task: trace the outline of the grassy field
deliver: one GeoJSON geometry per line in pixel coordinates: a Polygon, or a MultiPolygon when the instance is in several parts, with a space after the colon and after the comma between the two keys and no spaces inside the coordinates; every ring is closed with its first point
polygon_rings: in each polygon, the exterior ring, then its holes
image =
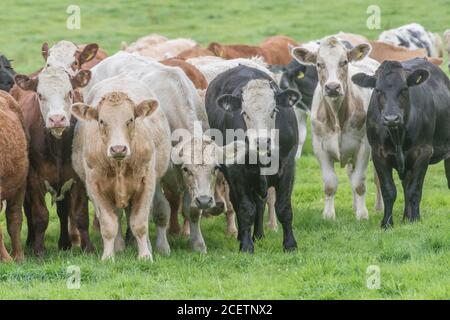
{"type": "MultiPolygon", "coordinates": [[[[162,299],[213,299],[244,298],[307,299],[371,298],[380,299],[431,298],[450,299],[450,193],[447,187],[442,163],[430,168],[426,179],[422,204],[422,221],[414,224],[401,223],[403,204],[401,188],[395,208],[395,228],[383,232],[379,227],[381,216],[374,213],[374,187],[370,165],[367,200],[370,213],[369,221],[357,222],[351,207],[351,190],[344,170],[338,169],[340,181],[336,202],[337,221],[325,221],[320,217],[323,206],[321,175],[308,139],[304,157],[298,161],[293,202],[295,212],[294,229],[299,246],[298,252],[291,254],[282,253],[282,232],[266,232],[266,238],[256,244],[254,255],[238,254],[238,241],[225,235],[225,218],[205,219],[202,223],[208,255],[191,254],[187,239],[180,237],[169,237],[173,253],[169,258],[156,255],[154,264],[136,261],[136,248],[132,247],[116,257],[116,262],[100,262],[101,240],[99,234],[91,232],[98,252],[90,256],[83,255],[77,248],[69,252],[59,252],[56,248],[59,223],[55,211],[51,209],[51,221],[46,237],[48,252],[44,260],[35,259],[27,250],[27,260],[21,264],[0,264],[0,299],[48,299],[52,298],[85,299],[139,299],[143,298],[162,299]],[[381,287],[376,290],[366,288],[367,268],[372,265],[379,266],[381,273],[381,287]],[[66,269],[70,264],[81,268],[81,289],[69,290],[66,283],[69,276],[66,269]]],[[[17,72],[31,72],[43,65],[39,47],[45,40],[51,44],[63,38],[80,43],[97,42],[111,54],[119,48],[121,41],[132,41],[140,36],[155,32],[171,37],[190,37],[205,45],[212,40],[233,43],[257,43],[269,35],[286,34],[303,42],[340,31],[355,32],[374,39],[382,31],[366,29],[367,9],[368,4],[378,4],[381,9],[381,28],[388,28],[415,21],[421,23],[434,32],[441,32],[449,27],[450,1],[441,0],[427,1],[329,1],[325,0],[305,1],[253,0],[203,1],[170,0],[108,1],[66,0],[60,1],[38,0],[3,0],[0,33],[0,51],[13,60],[17,72]],[[71,3],[81,6],[81,30],[67,30],[65,26],[67,16],[66,9],[71,3]]],[[[155,231],[151,226],[151,239],[154,244],[155,231]]],[[[3,213],[0,219],[5,230],[3,213]]],[[[27,231],[24,223],[23,241],[27,231]]]]}

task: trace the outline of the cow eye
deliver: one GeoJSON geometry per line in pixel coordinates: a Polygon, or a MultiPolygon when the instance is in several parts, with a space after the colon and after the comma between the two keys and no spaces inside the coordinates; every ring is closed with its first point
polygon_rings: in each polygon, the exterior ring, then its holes
{"type": "Polygon", "coordinates": [[[186,167],[182,167],[183,172],[186,172],[184,173],[189,174],[189,169],[186,167]]]}
{"type": "Polygon", "coordinates": [[[99,121],[100,125],[104,126],[105,124],[104,120],[100,119],[99,121]]]}
{"type": "Polygon", "coordinates": [[[134,119],[132,118],[131,118],[127,121],[126,125],[127,124],[128,127],[132,122],[133,124],[134,119]]]}
{"type": "Polygon", "coordinates": [[[344,67],[349,63],[347,62],[349,61],[345,60],[341,62],[340,61],[340,66],[343,67],[344,67]]]}
{"type": "Polygon", "coordinates": [[[318,61],[316,65],[318,69],[319,68],[322,68],[323,66],[323,64],[319,62],[318,61]]]}

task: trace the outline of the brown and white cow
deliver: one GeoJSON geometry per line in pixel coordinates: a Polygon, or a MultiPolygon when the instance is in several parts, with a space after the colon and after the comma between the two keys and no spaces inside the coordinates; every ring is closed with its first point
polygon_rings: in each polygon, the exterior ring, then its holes
{"type": "Polygon", "coordinates": [[[205,48],[203,48],[199,46],[195,46],[195,47],[188,49],[184,50],[175,57],[178,59],[186,60],[192,58],[204,56],[215,56],[215,54],[211,51],[205,48]]]}
{"type": "Polygon", "coordinates": [[[74,168],[85,183],[90,197],[94,204],[96,214],[99,220],[104,246],[102,260],[113,258],[115,252],[123,248],[120,226],[121,211],[127,208],[130,228],[137,242],[139,259],[152,260],[151,246],[148,235],[148,222],[151,210],[157,229],[157,249],[164,254],[170,254],[170,249],[165,232],[169,221],[169,206],[165,200],[159,184],[169,165],[171,144],[169,124],[154,94],[146,84],[126,76],[117,76],[100,82],[92,88],[86,100],[89,104],[77,103],[72,106],[72,112],[80,121],[75,134],[73,160],[74,168]]]}
{"type": "Polygon", "coordinates": [[[208,50],[212,51],[215,55],[227,59],[246,58],[250,58],[258,56],[263,57],[266,63],[276,65],[287,65],[291,60],[291,58],[288,47],[290,45],[297,46],[297,42],[291,38],[281,35],[266,38],[259,46],[252,46],[239,44],[231,45],[225,45],[215,42],[209,44],[208,50]]]}
{"type": "MultiPolygon", "coordinates": [[[[12,256],[17,261],[23,260],[24,256],[21,245],[20,234],[22,223],[22,209],[26,187],[26,179],[28,171],[29,161],[28,163],[27,137],[24,129],[22,113],[17,103],[12,96],[5,92],[0,90],[0,150],[2,150],[0,157],[0,203],[6,201],[6,209],[7,227],[11,240],[13,249],[12,256]]],[[[1,224],[0,226],[0,261],[9,261],[12,259],[4,245],[1,224]]]]}
{"type": "Polygon", "coordinates": [[[368,211],[365,203],[366,185],[365,181],[368,163],[370,156],[370,149],[367,138],[365,121],[367,109],[371,95],[371,90],[360,88],[352,83],[351,76],[363,70],[367,73],[373,74],[379,64],[370,58],[366,58],[371,49],[369,44],[361,44],[349,50],[335,37],[328,37],[321,40],[318,52],[313,52],[301,47],[294,48],[291,55],[301,63],[316,65],[319,81],[313,97],[311,116],[314,153],[318,159],[322,170],[325,196],[325,207],[323,213],[324,218],[335,218],[334,197],[337,190],[338,182],[334,167],[334,162],[339,162],[342,167],[346,165],[353,192],[353,203],[357,219],[368,219],[368,211]]]}

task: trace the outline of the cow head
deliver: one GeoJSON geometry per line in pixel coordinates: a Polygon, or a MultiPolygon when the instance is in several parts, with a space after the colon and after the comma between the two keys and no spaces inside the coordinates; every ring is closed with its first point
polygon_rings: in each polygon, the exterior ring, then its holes
{"type": "Polygon", "coordinates": [[[98,45],[94,43],[86,45],[80,49],[73,43],[69,41],[62,40],[49,49],[48,43],[43,43],[41,51],[47,67],[61,67],[65,69],[69,74],[74,75],[75,72],[80,69],[83,64],[88,62],[92,60],[96,56],[98,49],[98,45]]]}
{"type": "Polygon", "coordinates": [[[283,68],[282,76],[280,80],[280,89],[291,89],[296,90],[300,92],[302,97],[301,102],[303,103],[297,103],[296,106],[306,112],[310,111],[314,94],[315,88],[317,87],[318,79],[317,72],[315,66],[300,64],[296,60],[292,60],[290,64],[283,68]]]}
{"type": "Polygon", "coordinates": [[[178,143],[172,150],[171,158],[173,163],[180,166],[182,173],[182,178],[184,183],[188,190],[191,200],[190,207],[203,210],[211,208],[216,205],[214,196],[215,194],[215,183],[218,169],[220,165],[231,163],[238,163],[245,158],[245,143],[241,141],[236,141],[222,147],[218,146],[210,137],[206,136],[195,137],[184,140],[178,143]]]}
{"type": "Polygon", "coordinates": [[[382,124],[391,130],[401,128],[406,121],[408,117],[410,109],[410,98],[409,89],[414,86],[419,85],[428,79],[429,75],[429,71],[422,69],[418,69],[411,72],[405,70],[399,62],[391,61],[385,61],[380,66],[375,75],[369,75],[362,73],[358,73],[352,77],[352,81],[357,85],[366,88],[374,88],[372,95],[372,99],[378,107],[381,116],[382,124]]]}
{"type": "Polygon", "coordinates": [[[9,91],[12,87],[14,84],[14,77],[16,73],[13,69],[10,62],[5,56],[1,55],[0,56],[0,90],[3,90],[9,92],[9,91]]]}
{"type": "Polygon", "coordinates": [[[154,99],[144,100],[137,105],[129,98],[127,94],[120,92],[112,92],[105,95],[100,101],[96,107],[94,107],[81,103],[76,103],[72,105],[71,110],[72,114],[80,121],[95,121],[98,123],[100,135],[106,150],[104,150],[106,156],[114,160],[121,161],[129,157],[132,153],[131,144],[135,131],[135,121],[150,116],[159,107],[159,102],[154,99]]]}
{"type": "Polygon", "coordinates": [[[56,138],[60,138],[66,128],[70,127],[70,123],[71,117],[70,108],[74,100],[74,90],[86,86],[90,80],[91,72],[86,70],[81,70],[72,77],[62,68],[48,67],[42,70],[37,77],[32,79],[25,75],[15,75],[15,82],[21,89],[35,91],[38,98],[42,116],[46,126],[56,138]]]}
{"type": "Polygon", "coordinates": [[[245,124],[248,142],[251,152],[257,152],[266,156],[272,148],[271,141],[271,136],[275,126],[276,114],[283,108],[290,108],[294,106],[300,98],[300,94],[293,90],[289,89],[281,91],[274,82],[262,79],[250,80],[242,89],[242,93],[238,95],[232,94],[225,94],[217,98],[216,104],[223,109],[229,112],[236,113],[240,113],[240,117],[242,117],[245,124]]]}
{"type": "Polygon", "coordinates": [[[365,43],[359,45],[349,50],[335,37],[331,36],[321,40],[319,48],[317,52],[312,52],[305,48],[301,47],[292,48],[292,55],[298,61],[303,64],[315,65],[317,70],[319,82],[321,86],[323,96],[330,101],[341,101],[346,94],[348,87],[348,64],[352,62],[361,60],[367,56],[371,49],[370,45],[365,43]]]}

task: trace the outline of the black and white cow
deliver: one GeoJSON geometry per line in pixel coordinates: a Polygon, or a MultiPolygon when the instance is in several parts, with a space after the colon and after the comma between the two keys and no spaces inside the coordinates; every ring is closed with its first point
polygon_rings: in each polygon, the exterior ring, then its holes
{"type": "Polygon", "coordinates": [[[248,144],[248,154],[245,164],[237,164],[221,167],[230,187],[230,195],[232,203],[237,215],[238,225],[238,238],[240,242],[240,250],[246,252],[253,252],[254,248],[251,232],[252,223],[255,225],[253,237],[257,239],[263,236],[263,221],[264,199],[267,194],[267,188],[274,186],[276,193],[276,200],[275,207],[277,216],[283,228],[283,242],[284,250],[289,251],[297,249],[297,245],[292,228],[292,221],[293,215],[291,201],[295,172],[295,155],[298,144],[298,136],[296,118],[292,107],[300,99],[300,94],[292,90],[281,91],[278,86],[270,76],[263,72],[256,69],[244,66],[238,66],[219,75],[210,84],[206,93],[206,108],[211,129],[218,129],[225,138],[230,129],[232,132],[243,131],[248,144]],[[249,162],[251,154],[265,154],[271,156],[271,164],[278,164],[278,169],[273,174],[263,175],[265,167],[261,162],[259,156],[256,162],[249,162]],[[264,133],[278,131],[279,135],[278,143],[264,133]],[[270,152],[266,152],[257,147],[265,144],[270,145],[270,152]],[[248,134],[252,131],[258,134],[248,134]]]}
{"type": "Polygon", "coordinates": [[[434,34],[426,30],[422,25],[416,23],[412,23],[400,27],[382,32],[379,37],[379,41],[389,43],[398,46],[405,47],[411,49],[418,49],[422,48],[426,50],[429,57],[443,57],[442,40],[438,34],[434,34]]]}
{"type": "Polygon", "coordinates": [[[392,212],[397,193],[393,177],[393,169],[396,169],[402,182],[405,198],[404,217],[411,221],[420,219],[420,203],[425,175],[429,164],[434,164],[444,160],[448,185],[450,189],[450,81],[442,70],[424,59],[417,58],[402,62],[384,61],[374,76],[360,73],[353,76],[352,81],[357,85],[367,88],[375,88],[372,95],[367,114],[367,134],[372,150],[372,156],[375,167],[380,180],[385,209],[382,227],[390,227],[393,223],[392,212]]]}
{"type": "Polygon", "coordinates": [[[3,90],[9,92],[12,87],[14,84],[14,77],[16,73],[12,68],[10,60],[8,60],[5,56],[0,54],[0,90],[3,90]]]}

